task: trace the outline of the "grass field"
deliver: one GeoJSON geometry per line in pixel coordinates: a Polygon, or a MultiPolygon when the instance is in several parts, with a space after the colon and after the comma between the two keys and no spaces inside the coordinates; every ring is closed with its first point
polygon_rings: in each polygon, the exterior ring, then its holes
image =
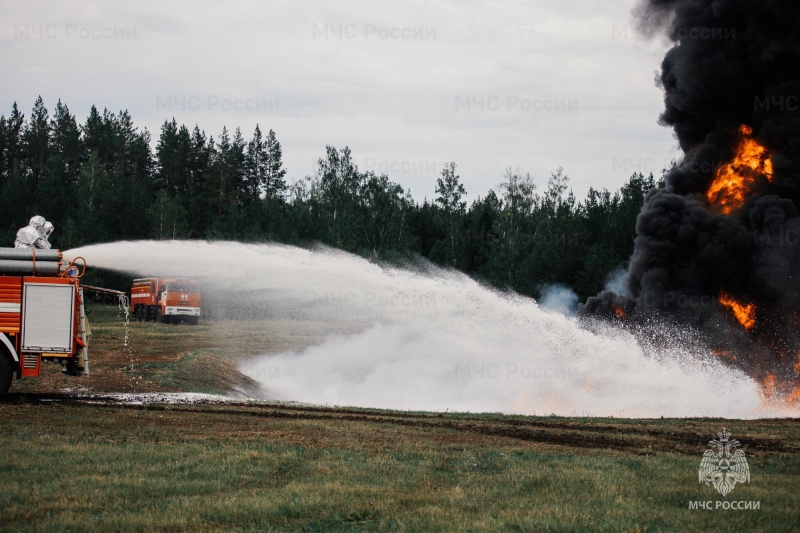
{"type": "Polygon", "coordinates": [[[328,333],[324,324],[286,322],[207,322],[197,327],[134,323],[128,328],[130,343],[125,347],[125,329],[114,307],[92,308],[92,377],[64,378],[52,367],[42,379],[15,381],[10,395],[0,403],[0,488],[0,529],[8,531],[208,530],[297,531],[794,531],[800,528],[798,485],[800,478],[800,425],[797,420],[756,420],[681,419],[637,420],[400,412],[239,401],[226,404],[136,404],[102,396],[103,392],[189,391],[204,392],[254,391],[256,386],[236,371],[236,361],[255,353],[295,349],[317,342],[328,333]],[[739,485],[726,497],[698,483],[697,472],[707,441],[725,426],[741,441],[751,468],[751,482],[739,485]],[[694,501],[759,502],[759,510],[689,509],[694,501]],[[89,401],[76,396],[78,390],[102,395],[89,401]]]}

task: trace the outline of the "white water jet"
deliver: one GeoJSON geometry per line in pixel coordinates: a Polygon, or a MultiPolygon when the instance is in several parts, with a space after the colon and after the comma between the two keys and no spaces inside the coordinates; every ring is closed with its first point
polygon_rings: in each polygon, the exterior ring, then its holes
{"type": "Polygon", "coordinates": [[[146,275],[188,276],[201,280],[207,292],[239,309],[268,309],[272,317],[288,316],[331,323],[337,332],[321,344],[296,352],[264,354],[241,363],[240,371],[260,383],[269,398],[320,404],[435,411],[501,412],[518,414],[641,417],[710,416],[745,418],[773,415],[762,408],[757,384],[739,371],[722,366],[713,356],[678,348],[643,349],[629,332],[608,327],[582,328],[575,319],[541,309],[531,298],[498,293],[463,275],[427,265],[411,270],[379,266],[359,257],[325,248],[309,250],[284,245],[186,241],[159,242],[143,241],[92,245],[64,253],[66,257],[83,256],[93,266],[146,275]]]}

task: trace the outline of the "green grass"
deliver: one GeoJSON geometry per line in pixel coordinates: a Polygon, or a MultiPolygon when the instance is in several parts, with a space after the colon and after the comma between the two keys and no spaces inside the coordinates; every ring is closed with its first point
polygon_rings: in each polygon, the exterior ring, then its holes
{"type": "MultiPolygon", "coordinates": [[[[269,406],[95,406],[68,402],[46,404],[22,400],[1,404],[0,441],[0,506],[4,515],[0,529],[20,531],[155,530],[430,531],[535,531],[735,530],[790,531],[798,525],[796,482],[800,477],[800,459],[795,447],[788,453],[753,452],[750,456],[752,482],[737,486],[727,499],[697,483],[696,473],[704,446],[699,445],[696,454],[634,451],[554,445],[477,433],[473,429],[520,422],[522,417],[456,415],[430,416],[367,410],[350,411],[269,406]],[[760,500],[759,511],[688,510],[689,500],[760,500]]],[[[635,437],[643,442],[658,431],[654,444],[682,424],[679,420],[650,422],[625,421],[625,429],[648,427],[635,437]]],[[[588,430],[559,424],[527,419],[540,432],[586,434],[588,430]]],[[[794,422],[759,422],[789,439],[794,433],[794,422]]],[[[700,421],[695,426],[714,429],[718,422],[700,421]]],[[[741,438],[755,445],[759,437],[752,433],[741,438]]]]}
{"type": "MultiPolygon", "coordinates": [[[[797,420],[736,421],[713,419],[634,420],[400,412],[366,409],[332,409],[278,404],[188,405],[129,405],[93,404],[74,400],[46,401],[23,389],[0,404],[0,530],[5,531],[733,531],[796,531],[800,526],[798,483],[800,476],[800,444],[797,420]],[[725,425],[744,444],[752,474],[751,483],[739,485],[725,498],[697,482],[697,471],[706,444],[725,425]],[[760,501],[760,510],[689,510],[689,501],[760,501]]],[[[216,335],[232,328],[232,324],[208,322],[197,327],[131,323],[132,355],[119,347],[124,332],[112,308],[93,312],[94,345],[107,359],[96,356],[97,380],[106,375],[142,374],[150,387],[223,391],[230,376],[208,378],[208,366],[215,361],[231,363],[261,344],[265,329],[255,324],[237,324],[236,335],[216,335]]]]}

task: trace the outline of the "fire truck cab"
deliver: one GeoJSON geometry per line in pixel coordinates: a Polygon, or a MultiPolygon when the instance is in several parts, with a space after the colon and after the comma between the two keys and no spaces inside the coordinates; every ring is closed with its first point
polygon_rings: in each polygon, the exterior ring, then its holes
{"type": "Polygon", "coordinates": [[[18,378],[39,376],[43,362],[59,362],[65,375],[89,375],[87,337],[88,326],[83,303],[83,289],[79,281],[85,270],[85,262],[78,267],[74,261],[70,264],[64,263],[60,250],[27,248],[0,248],[0,395],[5,394],[10,386],[14,375],[18,378]]]}
{"type": "Polygon", "coordinates": [[[141,278],[133,280],[130,301],[130,311],[139,321],[178,322],[183,321],[193,325],[197,325],[201,312],[201,296],[200,287],[197,281],[185,278],[141,278]]]}

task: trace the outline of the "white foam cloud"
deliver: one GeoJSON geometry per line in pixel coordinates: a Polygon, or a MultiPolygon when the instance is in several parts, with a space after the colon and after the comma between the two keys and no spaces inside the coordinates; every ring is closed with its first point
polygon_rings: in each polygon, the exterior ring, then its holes
{"type": "MultiPolygon", "coordinates": [[[[739,372],[723,367],[714,356],[675,345],[642,346],[629,331],[599,327],[595,333],[582,327],[573,319],[543,310],[532,299],[497,293],[462,275],[429,266],[415,272],[378,266],[358,257],[324,248],[312,251],[287,246],[193,242],[139,242],[95,245],[65,253],[84,256],[91,265],[145,274],[162,272],[199,278],[218,303],[255,309],[267,306],[272,314],[330,323],[334,334],[320,344],[295,352],[267,353],[242,363],[240,370],[262,384],[266,397],[312,403],[422,410],[497,411],[509,413],[644,417],[665,416],[720,416],[737,418],[770,415],[759,407],[758,385],[739,372]]],[[[682,332],[667,332],[666,338],[682,339],[682,332]]]]}

